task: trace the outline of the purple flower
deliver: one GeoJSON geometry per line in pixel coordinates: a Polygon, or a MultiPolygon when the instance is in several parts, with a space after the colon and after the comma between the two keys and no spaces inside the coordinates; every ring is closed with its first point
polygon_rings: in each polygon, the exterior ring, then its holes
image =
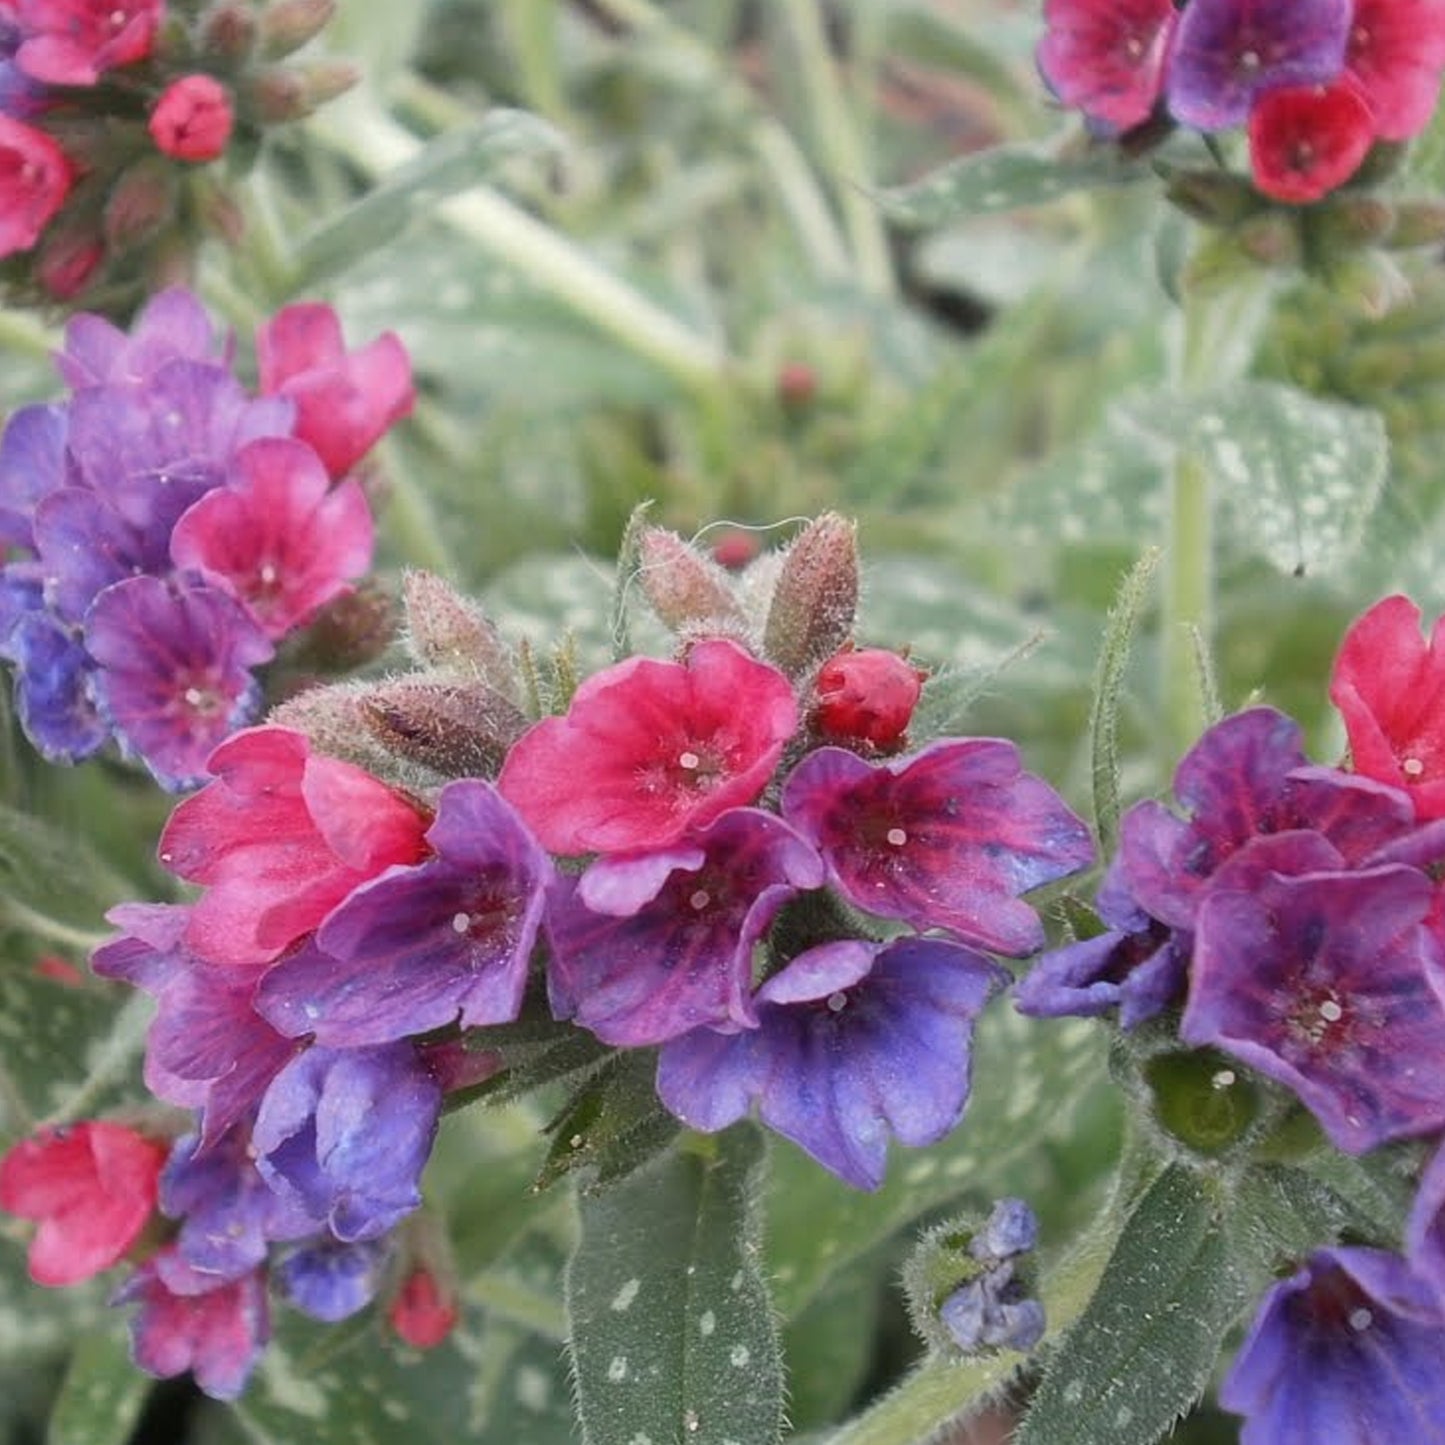
{"type": "Polygon", "coordinates": [[[92,689],[93,664],[73,631],[40,610],[23,613],[9,630],[3,645],[3,655],[17,664],[16,707],[24,732],[39,752],[50,761],[77,762],[96,753],[109,738],[109,728],[99,712],[92,689]]]}
{"type": "Polygon", "coordinates": [[[609,1043],[631,1046],[658,1043],[702,1025],[750,1029],[757,1022],[750,997],[753,948],[785,901],[798,890],[822,886],[824,865],[812,847],[781,820],[757,809],[730,810],[687,841],[651,852],[614,855],[596,861],[579,880],[561,879],[546,925],[552,952],[548,978],[552,1010],[558,1018],[571,1018],[609,1043]]]}
{"type": "Polygon", "coordinates": [[[35,507],[42,497],[66,483],[66,459],[65,444],[68,427],[67,410],[60,405],[46,404],[21,407],[11,414],[0,437],[0,544],[34,550],[32,519],[35,507]]]}
{"type": "Polygon", "coordinates": [[[138,1367],[162,1379],[192,1371],[199,1387],[212,1398],[231,1401],[240,1395],[270,1335],[270,1318],[263,1279],[258,1270],[233,1281],[223,1281],[189,1267],[173,1246],[166,1246],[137,1271],[114,1296],[112,1304],[140,1303],[130,1325],[133,1358],[138,1367]]]}
{"type": "Polygon", "coordinates": [[[1322,85],[1342,72],[1353,7],[1352,0],[1190,0],[1178,21],[1166,84],[1168,107],[1177,120],[1201,130],[1216,131],[1244,123],[1257,97],[1277,87],[1322,85]]]}
{"type": "Polygon", "coordinates": [[[1427,1286],[1395,1255],[1375,1249],[1344,1247],[1316,1250],[1296,1274],[1274,1286],[1266,1296],[1218,1397],[1224,1408],[1246,1417],[1240,1445],[1383,1445],[1387,1442],[1433,1445],[1445,1443],[1445,1314],[1427,1286]]]}
{"type": "Polygon", "coordinates": [[[296,1200],[310,1215],[328,1222],[333,1234],[344,1242],[376,1238],[420,1204],[419,1177],[431,1150],[439,1115],[442,1093],[408,1044],[397,1044],[362,1050],[337,1050],[316,1046],[295,1058],[276,1076],[263,1099],[251,1134],[258,1168],[275,1190],[296,1200]]]}
{"type": "Polygon", "coordinates": [[[391,1256],[390,1240],[378,1239],[347,1243],[323,1238],[290,1251],[277,1265],[276,1279],[287,1299],[300,1311],[323,1322],[334,1323],[356,1314],[375,1298],[391,1256]]]}
{"type": "Polygon", "coordinates": [[[1088,830],[1045,782],[1020,770],[1017,748],[1010,742],[991,739],[943,739],[915,754],[874,765],[841,748],[822,748],[806,756],[785,781],[782,799],[783,815],[821,850],[834,883],[855,905],[877,915],[905,920],[918,929],[944,928],[970,943],[1005,955],[1022,956],[1041,948],[1045,936],[1038,916],[1018,895],[1087,866],[1094,857],[1088,830]]]}
{"type": "Polygon", "coordinates": [[[958,1122],[968,1098],[972,1023],[1004,972],[968,947],[939,940],[907,937],[889,944],[846,940],[809,949],[762,986],[756,998],[759,1027],[754,1031],[724,1034],[703,1027],[662,1047],[656,1087],[665,1106],[689,1126],[712,1133],[742,1118],[756,1100],[761,1121],[794,1142],[842,1179],[861,1188],[874,1189],[883,1181],[889,1133],[913,1147],[938,1141],[958,1122]]]}
{"type": "Polygon", "coordinates": [[[259,988],[257,1006],[283,1033],[309,1034],[328,1047],[387,1043],[459,1022],[466,1027],[510,1021],[517,1016],[553,870],[548,858],[513,811],[489,783],[468,779],[449,784],[441,793],[437,817],[425,835],[436,856],[417,866],[397,865],[352,892],[324,921],[314,944],[275,965],[259,988]]]}
{"type": "Polygon", "coordinates": [[[1445,1010],[1428,972],[1438,946],[1423,923],[1431,904],[1432,882],[1415,869],[1394,865],[1356,872],[1320,872],[1292,878],[1268,873],[1247,892],[1223,889],[1209,893],[1199,910],[1189,998],[1179,1032],[1187,1043],[1216,1045],[1292,1089],[1315,1114],[1334,1143],[1349,1154],[1363,1152],[1390,1138],[1422,1134],[1445,1125],[1445,1075],[1437,1066],[1445,1046],[1445,1010]]]}
{"type": "Polygon", "coordinates": [[[1428,1282],[1445,1309],[1445,1147],[1437,1149],[1431,1162],[1422,1176],[1406,1228],[1407,1256],[1414,1272],[1428,1282]]]}
{"type": "Polygon", "coordinates": [[[182,1221],[176,1244],[179,1255],[192,1269],[220,1280],[238,1279],[265,1262],[270,1242],[302,1238],[315,1233],[321,1224],[294,1201],[271,1190],[250,1156],[250,1129],[244,1126],[232,1129],[212,1147],[202,1151],[200,1134],[187,1135],[177,1141],[161,1176],[159,1199],[161,1211],[170,1218],[182,1221]]]}
{"type": "Polygon", "coordinates": [[[232,731],[252,717],[259,706],[260,690],[249,669],[270,659],[273,647],[237,601],[204,585],[172,584],[144,575],[113,585],[97,597],[86,618],[85,644],[99,668],[94,680],[96,696],[121,745],[140,757],[162,785],[176,790],[197,784],[207,777],[206,758],[232,731]]]}
{"type": "Polygon", "coordinates": [[[209,1147],[252,1110],[275,1076],[296,1053],[297,1044],[277,1032],[251,1005],[260,969],[216,966],[198,959],[181,944],[191,914],[188,908],[164,905],[124,904],[111,910],[107,918],[125,932],[95,952],[91,966],[101,977],[121,979],[155,996],[159,1004],[147,1037],[145,1081],[152,1093],[170,1103],[202,1112],[202,1147],[209,1147]]]}
{"type": "Polygon", "coordinates": [[[141,386],[165,363],[177,359],[221,361],[212,324],[198,299],[184,288],[172,287],[151,298],[135,319],[128,334],[97,314],[82,314],[71,318],[64,331],[64,348],[56,357],[56,366],[67,385],[76,391],[92,386],[126,384],[141,386]]]}

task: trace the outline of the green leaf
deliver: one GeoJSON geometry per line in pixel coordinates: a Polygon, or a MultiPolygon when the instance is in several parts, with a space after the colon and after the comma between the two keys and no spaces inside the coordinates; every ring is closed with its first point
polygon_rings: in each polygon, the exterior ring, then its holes
{"type": "Polygon", "coordinates": [[[77,1342],[51,1415],[46,1438],[47,1445],[126,1445],[155,1381],[135,1367],[130,1354],[127,1327],[119,1318],[113,1318],[108,1326],[85,1335],[77,1342]]]}
{"type": "Polygon", "coordinates": [[[780,1437],[783,1406],[783,1373],[776,1330],[759,1262],[760,1244],[756,1200],[764,1148],[752,1126],[739,1126],[697,1144],[709,1152],[678,1148],[606,1193],[582,1203],[582,1239],[567,1274],[570,1345],[584,1445],[634,1445],[641,1439],[660,1445],[770,1445],[780,1437]]]}
{"type": "Polygon", "coordinates": [[[652,1050],[619,1050],[591,1075],[547,1128],[553,1141],[536,1180],[536,1188],[546,1189],[570,1172],[583,1171],[595,1175],[594,1189],[620,1181],[665,1148],[681,1129],[679,1122],[660,1105],[655,1088],[656,1056],[652,1050]]]}
{"type": "Polygon", "coordinates": [[[810,1158],[785,1143],[774,1149],[767,1239],[776,1303],[784,1319],[797,1318],[832,1278],[928,1212],[968,1192],[993,1196],[1020,1191],[1020,1177],[1039,1166],[1047,1141],[1068,1137],[1086,1102],[1105,1081],[1106,1042],[1103,1031],[1087,1021],[1038,1021],[1026,1019],[1005,1006],[989,1009],[976,1027],[972,1096],[962,1122],[947,1140],[924,1151],[894,1151],[885,1183],[873,1194],[847,1189],[810,1158]]]}
{"type": "Polygon", "coordinates": [[[1161,553],[1156,547],[1145,550],[1123,581],[1107,620],[1098,663],[1090,721],[1093,795],[1096,828],[1104,856],[1112,855],[1120,815],[1119,766],[1117,739],[1121,695],[1137,625],[1146,605],[1161,553]]]}
{"type": "Polygon", "coordinates": [[[89,948],[106,930],[103,915],[108,908],[133,893],[133,886],[108,867],[82,840],[42,819],[0,806],[0,921],[74,947],[89,948]]]}
{"type": "Polygon", "coordinates": [[[546,122],[525,112],[498,108],[471,124],[451,128],[427,145],[421,153],[303,241],[295,257],[292,289],[297,292],[312,288],[320,281],[345,271],[396,239],[410,223],[457,193],[493,177],[516,160],[556,153],[562,146],[560,134],[546,122]]]}
{"type": "Polygon", "coordinates": [[[1211,1373],[1225,1332],[1248,1299],[1250,1286],[1231,1251],[1216,1184],[1181,1165],[1171,1165],[1141,1198],[1117,1243],[1098,1290],[1048,1366],[1016,1438],[1017,1445],[1154,1445],[1199,1397],[1211,1373]]]}
{"type": "Polygon", "coordinates": [[[1234,540],[1289,575],[1332,571],[1355,550],[1382,492],[1388,470],[1389,448],[1383,419],[1378,412],[1317,399],[1289,386],[1252,380],[1202,395],[1193,408],[1186,444],[1196,450],[1216,483],[1221,501],[1230,513],[1234,540]]]}
{"type": "Polygon", "coordinates": [[[1089,144],[1072,133],[1060,143],[1000,145],[953,160],[911,185],[884,191],[879,198],[880,210],[897,225],[920,229],[934,227],[961,217],[975,216],[1048,202],[1077,189],[1133,183],[1153,175],[1148,166],[1122,157],[1118,148],[1110,143],[1089,144]]]}

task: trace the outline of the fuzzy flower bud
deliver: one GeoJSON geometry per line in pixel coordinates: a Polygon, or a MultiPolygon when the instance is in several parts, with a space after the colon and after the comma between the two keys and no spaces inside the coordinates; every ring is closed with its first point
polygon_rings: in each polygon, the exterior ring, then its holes
{"type": "Polygon", "coordinates": [[[855,524],[830,512],[818,518],[802,531],[784,556],[767,619],[764,637],[764,654],[784,672],[795,677],[827,658],[848,640],[853,630],[859,590],[858,561],[855,524]]]}
{"type": "Polygon", "coordinates": [[[173,215],[177,197],[177,178],[173,167],[157,157],[151,157],[128,168],[115,183],[107,199],[104,215],[104,228],[107,242],[118,250],[143,243],[157,234],[173,215]]]}
{"type": "Polygon", "coordinates": [[[723,623],[738,625],[744,620],[725,572],[716,562],[700,554],[678,535],[661,527],[643,527],[638,540],[639,582],[656,616],[673,632],[723,623]]]}
{"type": "Polygon", "coordinates": [[[504,693],[514,694],[518,677],[510,648],[481,609],[436,574],[420,570],[407,573],[402,584],[407,646],[417,664],[425,668],[449,671],[480,678],[504,693]]]}
{"type": "Polygon", "coordinates": [[[902,741],[928,674],[911,666],[901,655],[882,649],[845,650],[824,663],[816,682],[815,728],[823,737],[839,742],[862,741],[884,749],[902,741]]]}
{"type": "Polygon", "coordinates": [[[260,24],[260,39],[262,50],[269,58],[280,59],[294,52],[318,34],[331,21],[336,9],[335,0],[276,0],[262,12],[260,24]]]}

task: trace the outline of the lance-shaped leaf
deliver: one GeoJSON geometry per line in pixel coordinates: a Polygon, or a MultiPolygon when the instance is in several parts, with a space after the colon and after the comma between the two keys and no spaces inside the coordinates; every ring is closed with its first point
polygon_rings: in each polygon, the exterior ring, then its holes
{"type": "Polygon", "coordinates": [[[733,1128],[703,1146],[673,1151],[604,1194],[582,1203],[582,1239],[567,1274],[570,1345],[584,1445],[633,1445],[641,1438],[663,1445],[770,1445],[781,1437],[783,1380],[777,1332],[759,1265],[758,1190],[763,1145],[755,1129],[733,1128]]]}
{"type": "Polygon", "coordinates": [[[133,1365],[123,1321],[117,1315],[78,1340],[50,1417],[48,1440],[54,1445],[126,1445],[155,1382],[133,1365]]]}

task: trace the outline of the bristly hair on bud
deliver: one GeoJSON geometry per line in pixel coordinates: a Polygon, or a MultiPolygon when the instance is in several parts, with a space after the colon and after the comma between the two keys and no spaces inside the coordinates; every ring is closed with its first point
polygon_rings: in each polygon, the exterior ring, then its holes
{"type": "Polygon", "coordinates": [[[835,513],[825,513],[806,526],[784,554],[768,612],[764,636],[764,655],[790,677],[799,677],[837,652],[852,637],[859,594],[859,565],[855,523],[835,513]]]}
{"type": "Polygon", "coordinates": [[[360,695],[360,719],[375,740],[387,751],[431,769],[445,778],[495,777],[511,745],[526,731],[529,721],[514,703],[484,682],[460,683],[452,676],[434,674],[395,681],[366,689],[360,695]]]}
{"type": "Polygon", "coordinates": [[[727,573],[716,561],[700,552],[676,533],[658,526],[643,526],[637,540],[637,580],[658,619],[673,632],[699,636],[712,627],[733,637],[745,620],[727,573]]]}
{"type": "Polygon", "coordinates": [[[521,693],[519,668],[512,649],[481,609],[438,575],[422,570],[406,572],[401,586],[405,618],[404,644],[419,667],[482,681],[514,701],[521,693]]]}

